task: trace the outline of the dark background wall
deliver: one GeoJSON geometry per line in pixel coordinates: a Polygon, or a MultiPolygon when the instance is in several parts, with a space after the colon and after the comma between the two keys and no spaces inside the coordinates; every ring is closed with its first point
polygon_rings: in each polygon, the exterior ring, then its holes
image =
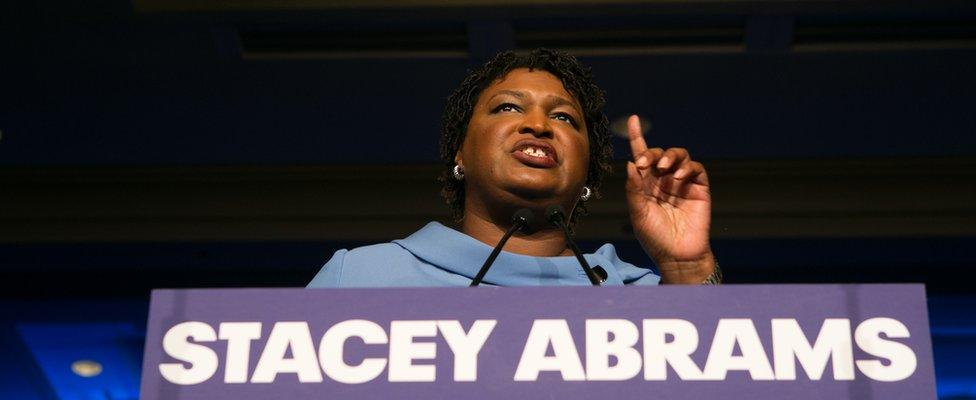
{"type": "MultiPolygon", "coordinates": [[[[402,237],[431,219],[449,220],[449,212],[437,195],[439,117],[445,99],[466,72],[499,50],[555,47],[577,54],[594,72],[608,96],[607,114],[612,121],[637,112],[653,123],[647,140],[656,146],[685,146],[710,169],[715,195],[714,247],[730,283],[828,282],[925,282],[929,297],[941,398],[976,397],[975,292],[965,276],[972,269],[976,232],[976,8],[968,2],[776,1],[571,1],[484,2],[386,1],[215,1],[6,2],[0,8],[0,321],[0,345],[8,362],[0,365],[0,394],[13,398],[135,398],[148,291],[157,287],[303,286],[336,249],[402,237]],[[65,366],[85,358],[103,364],[103,375],[81,379],[65,366]]],[[[636,264],[645,258],[630,234],[621,192],[626,143],[617,140],[617,172],[578,232],[587,250],[609,240],[636,264]]]]}

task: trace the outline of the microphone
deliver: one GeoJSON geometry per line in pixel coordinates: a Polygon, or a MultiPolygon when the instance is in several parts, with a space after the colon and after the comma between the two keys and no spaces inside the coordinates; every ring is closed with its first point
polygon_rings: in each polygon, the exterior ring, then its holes
{"type": "Polygon", "coordinates": [[[488,257],[476,276],[472,281],[469,286],[474,287],[479,285],[491,266],[510,237],[517,230],[524,230],[533,224],[535,217],[533,213],[528,208],[522,208],[513,213],[512,225],[504,235],[488,257]]]}
{"type": "Polygon", "coordinates": [[[600,286],[601,280],[589,265],[581,253],[579,249],[573,240],[567,227],[565,221],[565,211],[560,205],[550,205],[546,211],[546,216],[549,222],[558,227],[563,231],[567,244],[576,257],[593,286],[600,286]]]}

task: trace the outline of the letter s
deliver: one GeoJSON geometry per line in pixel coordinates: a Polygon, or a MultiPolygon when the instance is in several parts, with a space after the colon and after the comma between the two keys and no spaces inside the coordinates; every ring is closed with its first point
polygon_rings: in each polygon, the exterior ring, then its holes
{"type": "Polygon", "coordinates": [[[878,381],[889,382],[902,380],[912,375],[917,368],[917,359],[913,350],[904,344],[880,338],[880,333],[884,333],[890,338],[905,338],[910,337],[907,327],[899,321],[891,318],[878,317],[866,320],[857,327],[854,335],[857,346],[866,353],[890,360],[890,365],[884,366],[880,360],[857,360],[856,365],[861,372],[868,377],[878,381]]]}
{"type": "Polygon", "coordinates": [[[163,348],[167,355],[178,360],[191,364],[189,368],[185,367],[183,363],[159,363],[159,370],[162,376],[171,383],[182,385],[191,385],[204,382],[214,375],[218,367],[218,358],[216,353],[211,349],[205,346],[189,342],[190,337],[198,342],[211,342],[216,341],[217,335],[214,329],[208,324],[197,321],[187,321],[174,326],[167,331],[163,340],[163,348]]]}

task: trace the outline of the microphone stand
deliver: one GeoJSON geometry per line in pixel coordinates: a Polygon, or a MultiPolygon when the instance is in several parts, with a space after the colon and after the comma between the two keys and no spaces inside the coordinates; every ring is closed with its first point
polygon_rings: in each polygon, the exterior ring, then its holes
{"type": "Polygon", "coordinates": [[[558,205],[552,205],[547,208],[546,214],[550,222],[560,228],[564,234],[566,242],[582,267],[593,286],[600,286],[602,282],[600,278],[589,265],[583,256],[581,252],[573,240],[569,231],[565,223],[565,213],[562,207],[558,205]]]}
{"type": "Polygon", "coordinates": [[[468,287],[474,287],[479,285],[504,246],[504,245],[514,233],[516,231],[524,228],[530,225],[534,217],[531,211],[525,208],[523,208],[516,211],[513,217],[512,226],[506,232],[491,253],[475,277],[468,287]]]}

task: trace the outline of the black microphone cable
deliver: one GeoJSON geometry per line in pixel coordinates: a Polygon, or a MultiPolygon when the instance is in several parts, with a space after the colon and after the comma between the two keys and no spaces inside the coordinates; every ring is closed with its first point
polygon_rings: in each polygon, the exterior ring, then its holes
{"type": "Polygon", "coordinates": [[[546,216],[549,222],[561,229],[565,236],[566,242],[576,257],[593,286],[600,286],[602,281],[600,278],[589,265],[573,240],[569,231],[565,223],[565,213],[563,208],[558,205],[550,205],[546,211],[546,216]]]}
{"type": "Polygon", "coordinates": [[[534,221],[534,215],[528,208],[523,208],[518,210],[513,214],[512,225],[504,235],[488,257],[476,276],[472,281],[469,286],[474,287],[479,285],[493,263],[508,240],[515,231],[529,227],[534,221]]]}

